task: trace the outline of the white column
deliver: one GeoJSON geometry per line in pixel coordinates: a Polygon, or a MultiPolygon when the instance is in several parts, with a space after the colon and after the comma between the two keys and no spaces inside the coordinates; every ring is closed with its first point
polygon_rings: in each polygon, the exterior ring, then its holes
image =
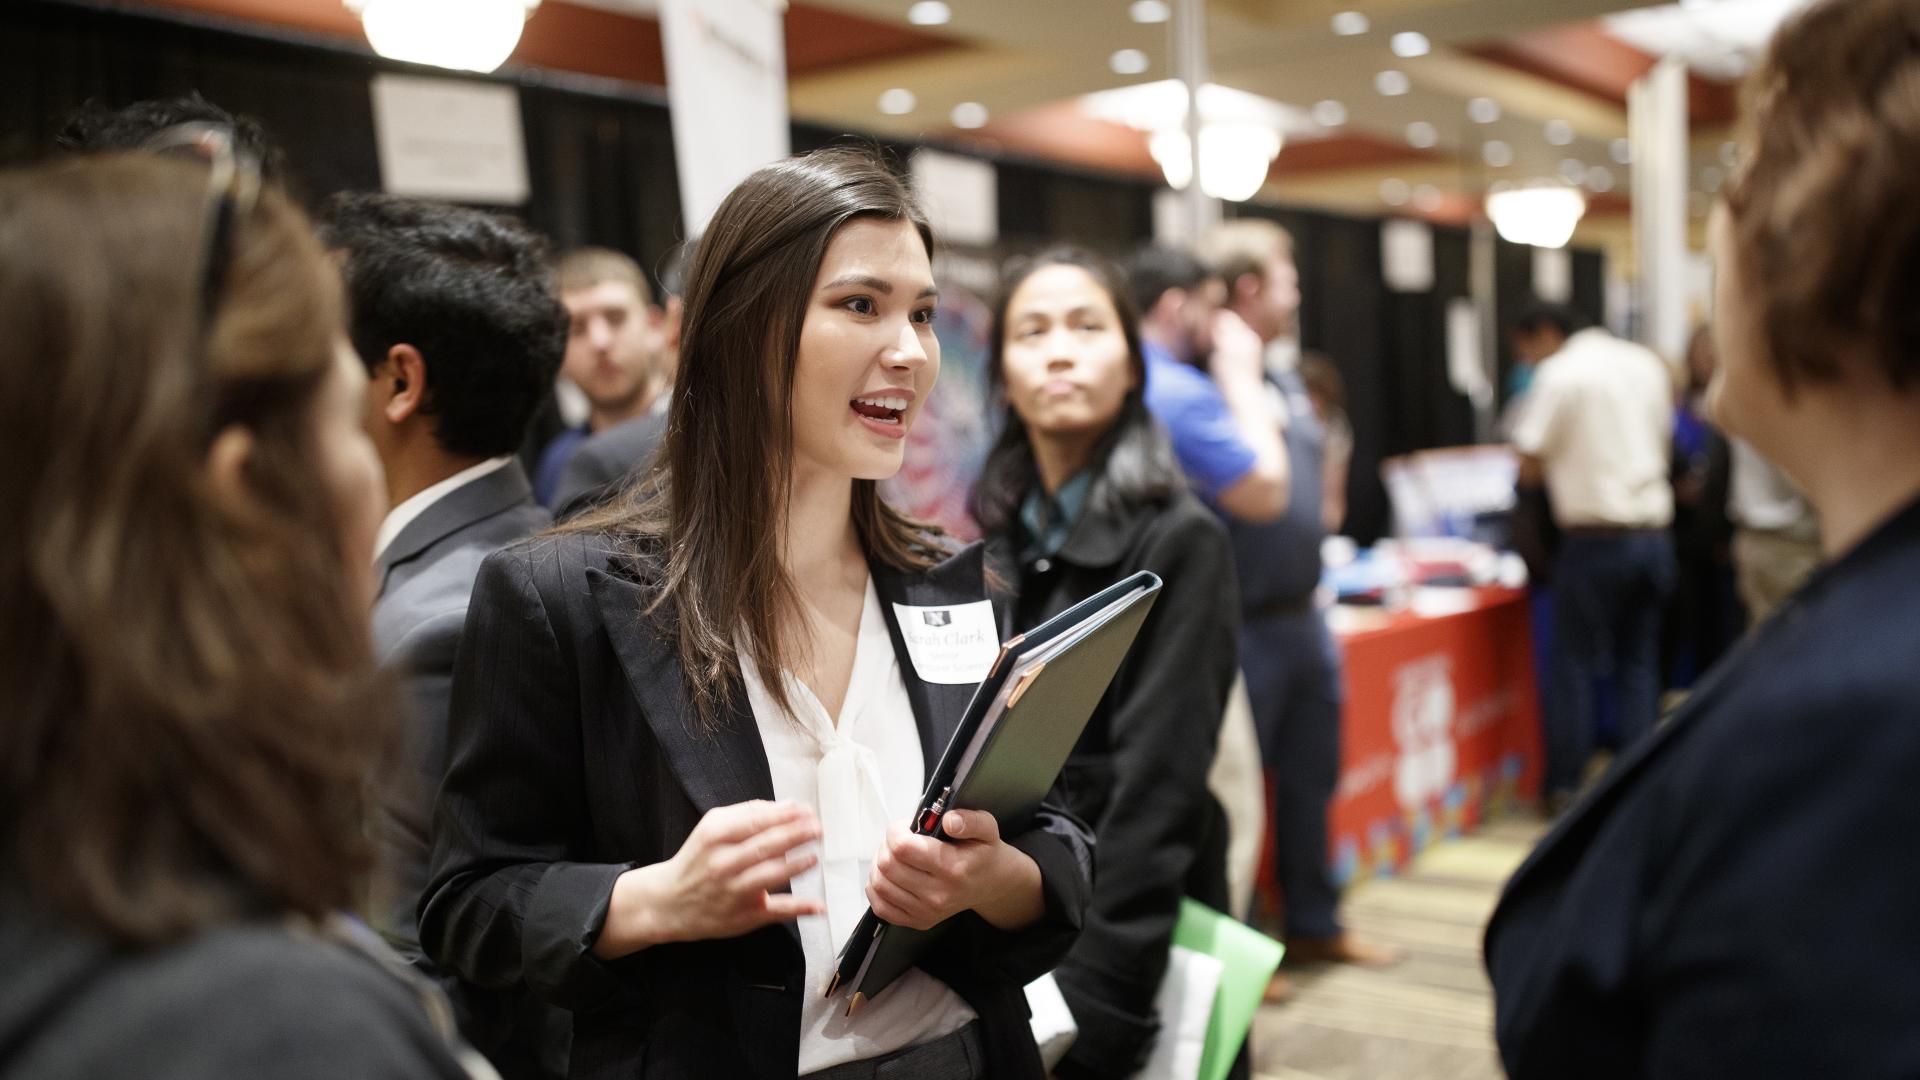
{"type": "Polygon", "coordinates": [[[1633,225],[1638,275],[1638,294],[1643,342],[1673,361],[1683,357],[1689,333],[1687,305],[1688,285],[1687,251],[1689,173],[1687,67],[1679,58],[1664,58],[1630,88],[1628,97],[1632,160],[1633,225]]]}
{"type": "Polygon", "coordinates": [[[1193,164],[1192,175],[1185,193],[1185,208],[1191,236],[1199,238],[1222,219],[1220,202],[1206,195],[1202,186],[1199,138],[1202,125],[1198,91],[1209,79],[1205,0],[1177,0],[1171,28],[1172,49],[1175,71],[1187,88],[1188,105],[1185,128],[1193,164]]]}

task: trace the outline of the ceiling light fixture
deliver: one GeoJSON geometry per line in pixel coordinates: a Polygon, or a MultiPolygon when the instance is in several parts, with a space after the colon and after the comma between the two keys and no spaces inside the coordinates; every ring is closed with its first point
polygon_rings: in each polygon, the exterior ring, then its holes
{"type": "Polygon", "coordinates": [[[1375,89],[1383,96],[1400,96],[1409,92],[1411,85],[1409,78],[1401,71],[1390,69],[1378,73],[1375,78],[1375,89]]]}
{"type": "Polygon", "coordinates": [[[1482,146],[1483,161],[1490,167],[1497,168],[1509,167],[1513,162],[1515,156],[1513,149],[1510,144],[1502,140],[1490,140],[1482,146]]]}
{"type": "Polygon", "coordinates": [[[1412,200],[1416,209],[1424,213],[1434,213],[1440,210],[1444,202],[1444,197],[1442,193],[1435,185],[1423,184],[1415,188],[1412,195],[1412,200]]]}
{"type": "Polygon", "coordinates": [[[1332,17],[1331,24],[1333,32],[1340,36],[1355,36],[1367,33],[1370,28],[1370,22],[1364,14],[1356,11],[1342,11],[1332,17]]]}
{"type": "Polygon", "coordinates": [[[1623,137],[1612,140],[1610,147],[1610,155],[1617,164],[1626,165],[1631,163],[1633,159],[1633,149],[1630,139],[1623,137]]]}
{"type": "Polygon", "coordinates": [[[347,8],[360,18],[370,45],[378,55],[400,61],[475,72],[493,72],[512,55],[527,21],[541,0],[345,0],[347,8]]]}
{"type": "Polygon", "coordinates": [[[891,88],[882,93],[878,101],[879,110],[888,115],[903,115],[913,112],[917,105],[917,99],[910,90],[903,88],[891,88]]]}
{"type": "Polygon", "coordinates": [[[1346,123],[1349,114],[1346,107],[1338,101],[1329,99],[1318,102],[1311,108],[1314,121],[1324,127],[1338,127],[1346,123]]]}
{"type": "Polygon", "coordinates": [[[1168,22],[1171,16],[1169,5],[1162,0],[1136,0],[1130,5],[1129,12],[1132,21],[1143,24],[1155,24],[1168,22]]]}
{"type": "Polygon", "coordinates": [[[983,103],[969,101],[956,105],[951,112],[950,118],[954,126],[963,129],[976,129],[985,126],[989,118],[989,111],[983,103]]]}
{"type": "MultiPolygon", "coordinates": [[[[1257,193],[1264,184],[1272,162],[1282,148],[1280,133],[1256,124],[1232,122],[1207,123],[1200,129],[1199,158],[1202,191],[1211,198],[1242,202],[1257,193]]],[[[1193,158],[1186,132],[1168,128],[1151,134],[1148,147],[1171,187],[1182,191],[1192,182],[1193,158]]]]}
{"type": "Polygon", "coordinates": [[[1379,192],[1381,198],[1387,205],[1396,207],[1405,205],[1411,197],[1411,189],[1406,181],[1396,178],[1389,178],[1381,182],[1379,192]]]}
{"type": "Polygon", "coordinates": [[[1574,141],[1575,133],[1571,124],[1564,120],[1555,119],[1547,122],[1545,126],[1545,136],[1548,142],[1556,146],[1564,146],[1569,145],[1574,141]]]}
{"type": "Polygon", "coordinates": [[[1430,149],[1438,143],[1438,132],[1434,125],[1425,121],[1416,121],[1408,125],[1406,131],[1406,137],[1409,144],[1418,149],[1430,149]]]}
{"type": "Polygon", "coordinates": [[[1596,165],[1587,170],[1586,186],[1596,193],[1606,193],[1612,191],[1615,185],[1615,179],[1612,171],[1604,166],[1596,165]]]}
{"type": "Polygon", "coordinates": [[[948,4],[937,0],[920,0],[910,7],[907,17],[908,23],[919,26],[931,26],[944,25],[951,20],[951,10],[948,4]]]}
{"type": "Polygon", "coordinates": [[[1110,55],[1110,69],[1117,74],[1130,76],[1141,74],[1148,70],[1150,62],[1146,53],[1140,49],[1129,48],[1118,50],[1110,55]]]}
{"type": "Polygon", "coordinates": [[[1470,100],[1467,104],[1467,114],[1473,122],[1481,124],[1490,124],[1498,121],[1502,115],[1502,111],[1498,103],[1489,97],[1477,97],[1470,100]]]}
{"type": "Polygon", "coordinates": [[[1560,186],[1531,186],[1490,192],[1486,199],[1486,210],[1500,236],[1512,243],[1548,248],[1560,248],[1567,244],[1586,209],[1586,198],[1574,188],[1560,186]]]}
{"type": "Polygon", "coordinates": [[[1414,58],[1427,55],[1431,50],[1431,44],[1428,38],[1423,34],[1411,31],[1395,33],[1390,40],[1390,47],[1396,56],[1404,58],[1414,58]]]}

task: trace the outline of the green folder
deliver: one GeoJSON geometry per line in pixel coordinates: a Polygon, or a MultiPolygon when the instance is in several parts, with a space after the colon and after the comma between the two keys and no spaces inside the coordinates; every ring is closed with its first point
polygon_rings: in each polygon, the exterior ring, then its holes
{"type": "Polygon", "coordinates": [[[1263,994],[1284,953],[1283,945],[1238,921],[1193,900],[1184,898],[1171,943],[1218,959],[1222,965],[1221,980],[1207,1030],[1198,1080],[1224,1080],[1247,1035],[1263,994]]]}

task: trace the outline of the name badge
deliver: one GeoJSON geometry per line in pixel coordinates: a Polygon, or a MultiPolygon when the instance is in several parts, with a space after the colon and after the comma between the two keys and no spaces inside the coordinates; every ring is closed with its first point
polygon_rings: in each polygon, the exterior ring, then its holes
{"type": "Polygon", "coordinates": [[[925,607],[897,604],[892,605],[915,672],[925,682],[939,684],[972,684],[984,679],[998,653],[999,643],[991,601],[983,601],[943,607],[925,607]]]}

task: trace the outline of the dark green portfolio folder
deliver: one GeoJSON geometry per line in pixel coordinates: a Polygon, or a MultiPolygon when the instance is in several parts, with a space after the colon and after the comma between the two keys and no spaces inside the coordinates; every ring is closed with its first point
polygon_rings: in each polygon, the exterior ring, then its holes
{"type": "MultiPolygon", "coordinates": [[[[980,683],[931,777],[913,821],[914,830],[940,836],[939,815],[946,809],[984,810],[994,815],[1004,836],[1026,831],[1118,669],[1153,604],[1161,585],[1159,577],[1142,571],[1120,581],[1031,630],[1004,643],[986,678],[980,683]]],[[[827,992],[850,991],[850,1012],[895,980],[952,921],[925,931],[887,925],[868,910],[845,943],[827,992]]]]}

